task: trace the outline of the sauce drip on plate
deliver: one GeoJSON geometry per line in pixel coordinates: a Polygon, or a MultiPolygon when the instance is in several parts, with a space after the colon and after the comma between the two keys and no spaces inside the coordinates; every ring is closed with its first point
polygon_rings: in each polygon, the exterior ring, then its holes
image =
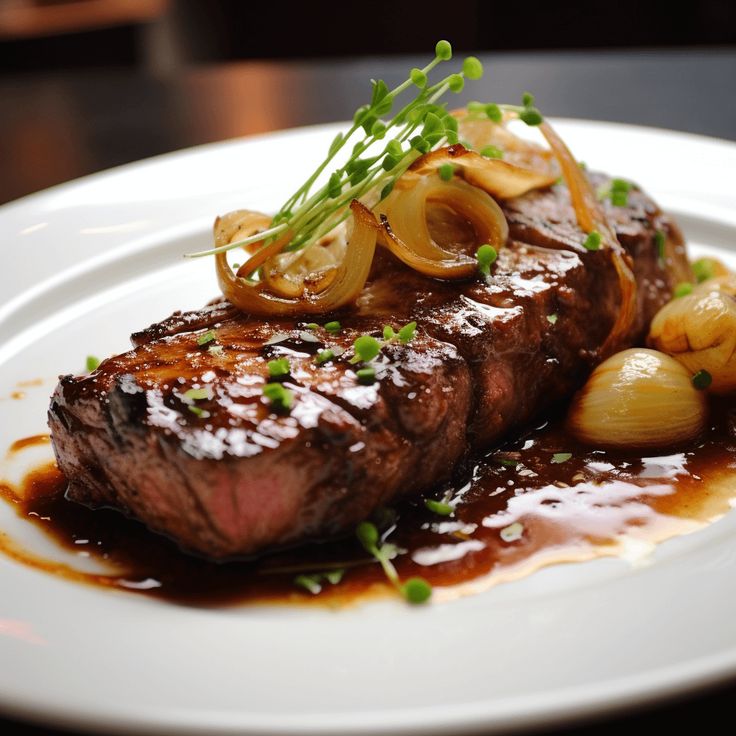
{"type": "MultiPolygon", "coordinates": [[[[423,499],[412,499],[382,513],[374,521],[400,552],[394,562],[402,579],[419,574],[433,584],[435,600],[452,597],[527,574],[547,564],[614,555],[633,557],[649,553],[654,543],[698,528],[724,514],[736,497],[736,413],[731,409],[714,410],[712,426],[697,445],[653,456],[592,449],[575,443],[558,420],[544,424],[458,471],[454,481],[430,496],[453,507],[453,513],[443,516],[428,510],[423,499]]],[[[213,563],[182,552],[175,543],[112,510],[89,510],[64,499],[65,480],[52,462],[27,474],[20,486],[0,485],[0,494],[27,520],[75,555],[98,561],[105,572],[86,572],[69,563],[48,559],[27,549],[19,540],[0,535],[0,550],[22,562],[77,581],[139,593],[184,604],[223,605],[252,601],[312,601],[342,604],[362,595],[388,590],[379,566],[368,557],[353,537],[280,551],[258,559],[213,563]],[[343,569],[338,585],[322,579],[322,591],[317,596],[294,584],[297,575],[343,569]]],[[[9,453],[49,441],[43,434],[14,443],[9,453]]]]}

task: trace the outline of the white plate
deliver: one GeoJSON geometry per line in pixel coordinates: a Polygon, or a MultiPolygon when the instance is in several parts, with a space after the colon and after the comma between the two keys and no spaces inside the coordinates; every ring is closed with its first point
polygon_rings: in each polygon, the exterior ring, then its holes
{"type": "MultiPolygon", "coordinates": [[[[661,545],[649,566],[636,568],[614,559],[549,568],[526,579],[450,603],[412,608],[390,599],[340,611],[262,606],[219,610],[188,608],[77,585],[0,558],[0,711],[64,725],[130,733],[138,728],[178,734],[449,734],[551,723],[639,703],[736,675],[736,512],[710,527],[661,545]]],[[[338,129],[329,125],[207,146],[116,169],[49,190],[0,208],[0,295],[0,451],[18,437],[45,431],[45,410],[57,373],[81,371],[86,354],[104,355],[127,347],[127,335],[176,309],[197,307],[217,292],[212,262],[183,262],[179,255],[208,243],[212,216],[240,206],[273,211],[305,175],[338,129]],[[8,398],[19,382],[41,378],[22,401],[8,398]]],[[[736,144],[655,130],[577,121],[559,121],[559,129],[577,155],[592,167],[636,179],[679,219],[692,243],[736,261],[736,198],[730,176],[736,168],[736,144]]],[[[0,503],[0,529],[22,536],[29,531],[0,503]]]]}

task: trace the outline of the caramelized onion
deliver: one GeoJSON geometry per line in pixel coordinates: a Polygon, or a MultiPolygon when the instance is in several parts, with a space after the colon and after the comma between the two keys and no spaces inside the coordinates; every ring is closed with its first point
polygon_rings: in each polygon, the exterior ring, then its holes
{"type": "Polygon", "coordinates": [[[604,357],[616,351],[617,347],[630,332],[636,316],[636,284],[631,265],[631,259],[619,242],[614,229],[610,226],[587,177],[563,141],[546,121],[540,125],[541,132],[547,140],[559,163],[568,188],[578,224],[586,233],[599,232],[603,246],[611,253],[615,269],[618,276],[621,299],[619,310],[611,330],[600,351],[604,357]]]}
{"type": "MultiPolygon", "coordinates": [[[[227,299],[242,311],[253,314],[286,316],[330,312],[355,300],[365,284],[374,255],[378,229],[374,215],[363,205],[355,200],[351,204],[353,228],[347,240],[344,257],[336,267],[326,286],[316,293],[304,291],[298,296],[288,298],[272,293],[265,282],[252,283],[232,272],[225,253],[216,253],[216,269],[221,290],[227,299]]],[[[286,234],[273,243],[260,249],[237,273],[251,273],[265,264],[268,259],[279,253],[288,242],[290,235],[286,234]]],[[[214,224],[218,246],[234,240],[223,231],[221,219],[214,224]]]]}
{"type": "Polygon", "coordinates": [[[549,186],[557,180],[558,176],[557,170],[548,164],[539,169],[522,167],[504,159],[494,158],[487,158],[474,151],[470,151],[460,144],[457,144],[430,152],[420,158],[411,166],[410,171],[419,174],[427,174],[448,163],[455,167],[467,182],[500,199],[508,199],[520,196],[534,189],[549,186]]]}
{"type": "Polygon", "coordinates": [[[445,181],[435,174],[426,176],[410,171],[405,174],[388,197],[373,208],[383,224],[382,243],[397,257],[412,268],[428,276],[449,279],[471,276],[477,270],[477,262],[474,256],[436,243],[429,230],[428,219],[429,209],[434,206],[445,207],[472,225],[478,245],[487,243],[499,248],[505,244],[508,236],[508,224],[498,204],[485,192],[461,179],[455,178],[445,181]]]}

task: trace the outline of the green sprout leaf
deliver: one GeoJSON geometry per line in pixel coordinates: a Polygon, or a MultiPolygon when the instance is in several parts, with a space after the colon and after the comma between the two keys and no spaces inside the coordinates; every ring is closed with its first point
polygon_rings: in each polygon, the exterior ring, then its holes
{"type": "Polygon", "coordinates": [[[597,251],[600,249],[602,240],[601,236],[599,232],[595,230],[588,234],[583,244],[584,248],[589,251],[597,251]]]}
{"type": "Polygon", "coordinates": [[[397,336],[399,340],[402,344],[406,344],[411,341],[414,337],[416,332],[417,324],[415,321],[413,321],[404,326],[398,331],[397,336]]]}
{"type": "Polygon", "coordinates": [[[496,249],[488,243],[480,246],[476,252],[476,258],[478,262],[478,268],[481,273],[486,276],[490,275],[490,267],[496,260],[498,255],[496,249]]]}
{"type": "Polygon", "coordinates": [[[692,293],[693,289],[693,284],[688,282],[682,282],[677,284],[674,290],[673,294],[674,298],[680,298],[688,295],[692,293]]]}
{"type": "Polygon", "coordinates": [[[280,383],[272,382],[264,385],[263,390],[264,397],[268,399],[273,409],[279,411],[288,411],[291,407],[293,403],[293,392],[286,388],[280,383]]]}
{"type": "Polygon", "coordinates": [[[452,514],[454,510],[450,504],[430,499],[425,499],[424,503],[426,508],[431,511],[431,512],[441,516],[448,516],[452,514]]]}
{"type": "Polygon", "coordinates": [[[213,330],[209,330],[202,334],[197,337],[196,341],[199,346],[203,346],[211,342],[216,340],[216,334],[213,330]]]}
{"type": "Polygon", "coordinates": [[[354,349],[355,355],[351,362],[369,362],[375,358],[379,353],[381,349],[381,344],[373,337],[368,335],[364,335],[357,338],[354,343],[354,349]]]}
{"type": "Polygon", "coordinates": [[[267,365],[270,378],[280,378],[288,375],[290,371],[290,366],[288,358],[280,358],[269,361],[267,365]]]}

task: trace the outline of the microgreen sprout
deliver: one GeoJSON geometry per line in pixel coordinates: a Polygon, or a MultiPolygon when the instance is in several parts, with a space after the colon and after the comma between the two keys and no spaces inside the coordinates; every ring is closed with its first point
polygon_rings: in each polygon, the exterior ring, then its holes
{"type": "Polygon", "coordinates": [[[242,240],[191,255],[196,256],[210,255],[259,242],[270,243],[288,230],[293,234],[286,250],[298,250],[310,247],[349,216],[349,203],[374,189],[387,197],[394,183],[418,157],[435,147],[458,143],[457,120],[438,101],[448,92],[461,92],[466,79],[476,80],[483,75],[482,63],[474,57],[469,57],[462,63],[460,72],[452,73],[432,84],[428,76],[440,64],[452,58],[452,47],[446,40],[436,44],[434,59],[422,68],[412,69],[406,80],[391,90],[383,80],[373,80],[371,101],[356,110],[351,128],[336,135],[325,158],[308,178],[283,205],[274,217],[269,228],[242,240]],[[351,151],[345,164],[337,165],[335,159],[347,147],[351,151]],[[397,101],[408,89],[413,91],[413,97],[401,107],[397,101]],[[330,172],[326,183],[319,187],[316,182],[325,172],[330,172]],[[378,143],[386,138],[387,144],[378,143]]]}
{"type": "Polygon", "coordinates": [[[552,325],[556,324],[558,320],[558,314],[554,313],[552,314],[547,315],[547,321],[552,325]]]}
{"type": "Polygon", "coordinates": [[[356,376],[359,382],[364,385],[371,385],[375,382],[376,378],[375,369],[369,366],[356,370],[356,376]]]}
{"type": "Polygon", "coordinates": [[[319,353],[315,356],[315,360],[318,365],[331,361],[335,358],[335,352],[331,349],[327,348],[318,352],[319,353]]]}
{"type": "Polygon", "coordinates": [[[489,244],[483,244],[478,249],[476,253],[476,258],[478,262],[478,269],[482,274],[486,276],[490,275],[490,268],[497,258],[497,252],[495,248],[489,244]]]}
{"type": "Polygon", "coordinates": [[[224,348],[219,345],[215,345],[208,347],[207,352],[212,355],[218,357],[222,357],[224,354],[224,348]]]}
{"type": "Polygon", "coordinates": [[[554,464],[560,464],[566,462],[572,458],[572,453],[568,452],[559,452],[553,454],[551,461],[554,464]]]}
{"type": "Polygon", "coordinates": [[[696,279],[697,283],[701,283],[715,276],[714,261],[709,258],[700,258],[692,263],[692,269],[696,279]]]}
{"type": "Polygon", "coordinates": [[[665,233],[661,230],[657,230],[654,236],[654,240],[657,250],[658,257],[660,264],[664,264],[666,249],[666,238],[665,233]]]}
{"type": "Polygon", "coordinates": [[[86,368],[87,372],[92,372],[97,369],[101,361],[98,357],[89,354],[86,358],[86,368]]]}
{"type": "Polygon", "coordinates": [[[683,297],[692,293],[693,289],[693,284],[689,282],[681,282],[676,285],[674,289],[673,294],[674,298],[679,298],[683,297]]]}
{"type": "Polygon", "coordinates": [[[452,179],[454,172],[454,165],[447,163],[441,165],[438,169],[438,173],[440,177],[443,181],[449,181],[452,179]]]}
{"type": "Polygon", "coordinates": [[[208,418],[211,413],[195,405],[188,405],[188,410],[200,418],[208,418]]]}
{"type": "Polygon", "coordinates": [[[416,332],[417,324],[415,321],[413,321],[404,326],[398,331],[397,335],[398,339],[402,344],[406,344],[410,342],[414,337],[416,332]]]}
{"type": "Polygon", "coordinates": [[[213,330],[209,330],[204,333],[198,336],[196,341],[199,346],[203,346],[211,342],[216,340],[216,334],[213,330]]]}
{"type": "Polygon", "coordinates": [[[341,581],[345,573],[345,569],[340,569],[330,570],[326,571],[299,575],[294,578],[294,584],[303,588],[313,595],[319,594],[323,589],[323,583],[328,583],[332,585],[336,585],[341,581]]]}
{"type": "Polygon", "coordinates": [[[699,390],[705,390],[711,385],[712,381],[712,375],[708,371],[701,369],[695,373],[692,377],[692,383],[695,388],[699,390]]]}
{"type": "Polygon", "coordinates": [[[205,387],[200,388],[192,388],[186,391],[183,395],[185,399],[193,401],[201,400],[210,398],[209,390],[205,387]]]}
{"type": "Polygon", "coordinates": [[[356,529],[356,535],[363,548],[379,562],[386,577],[401,595],[410,603],[417,604],[426,602],[431,596],[431,586],[424,579],[416,577],[411,578],[402,584],[395,567],[391,561],[398,553],[397,547],[390,543],[382,542],[376,526],[370,522],[361,522],[356,529]]]}
{"type": "Polygon", "coordinates": [[[597,198],[601,201],[609,199],[614,206],[625,207],[628,203],[628,196],[629,192],[632,188],[632,184],[625,180],[618,178],[613,178],[610,182],[599,187],[597,194],[597,198]]]}
{"type": "Polygon", "coordinates": [[[285,358],[280,358],[269,361],[267,365],[270,378],[281,378],[289,375],[290,369],[289,359],[285,358]]]}
{"type": "Polygon", "coordinates": [[[334,334],[340,332],[341,328],[342,329],[340,321],[332,321],[325,324],[324,327],[326,331],[334,334]]]}
{"type": "Polygon", "coordinates": [[[306,329],[311,330],[315,330],[319,329],[319,325],[316,323],[307,323],[305,326],[306,329]]]}
{"type": "Polygon", "coordinates": [[[594,230],[588,234],[583,244],[584,248],[589,251],[597,251],[600,249],[602,240],[601,236],[599,232],[594,230]]]}
{"type": "Polygon", "coordinates": [[[433,513],[442,516],[448,516],[452,514],[454,510],[452,506],[446,502],[442,502],[431,499],[425,499],[424,504],[427,509],[433,513]]]}
{"type": "Polygon", "coordinates": [[[481,156],[491,159],[499,159],[503,158],[504,154],[503,150],[493,145],[489,145],[482,148],[480,152],[481,156]]]}
{"type": "Polygon", "coordinates": [[[272,382],[264,385],[263,390],[263,394],[270,402],[275,411],[288,411],[291,407],[293,403],[293,392],[286,388],[280,383],[272,382]]]}
{"type": "Polygon", "coordinates": [[[379,353],[382,347],[380,342],[372,336],[366,335],[362,335],[356,339],[353,346],[355,354],[350,362],[353,363],[363,362],[367,363],[374,359],[379,353]]]}

